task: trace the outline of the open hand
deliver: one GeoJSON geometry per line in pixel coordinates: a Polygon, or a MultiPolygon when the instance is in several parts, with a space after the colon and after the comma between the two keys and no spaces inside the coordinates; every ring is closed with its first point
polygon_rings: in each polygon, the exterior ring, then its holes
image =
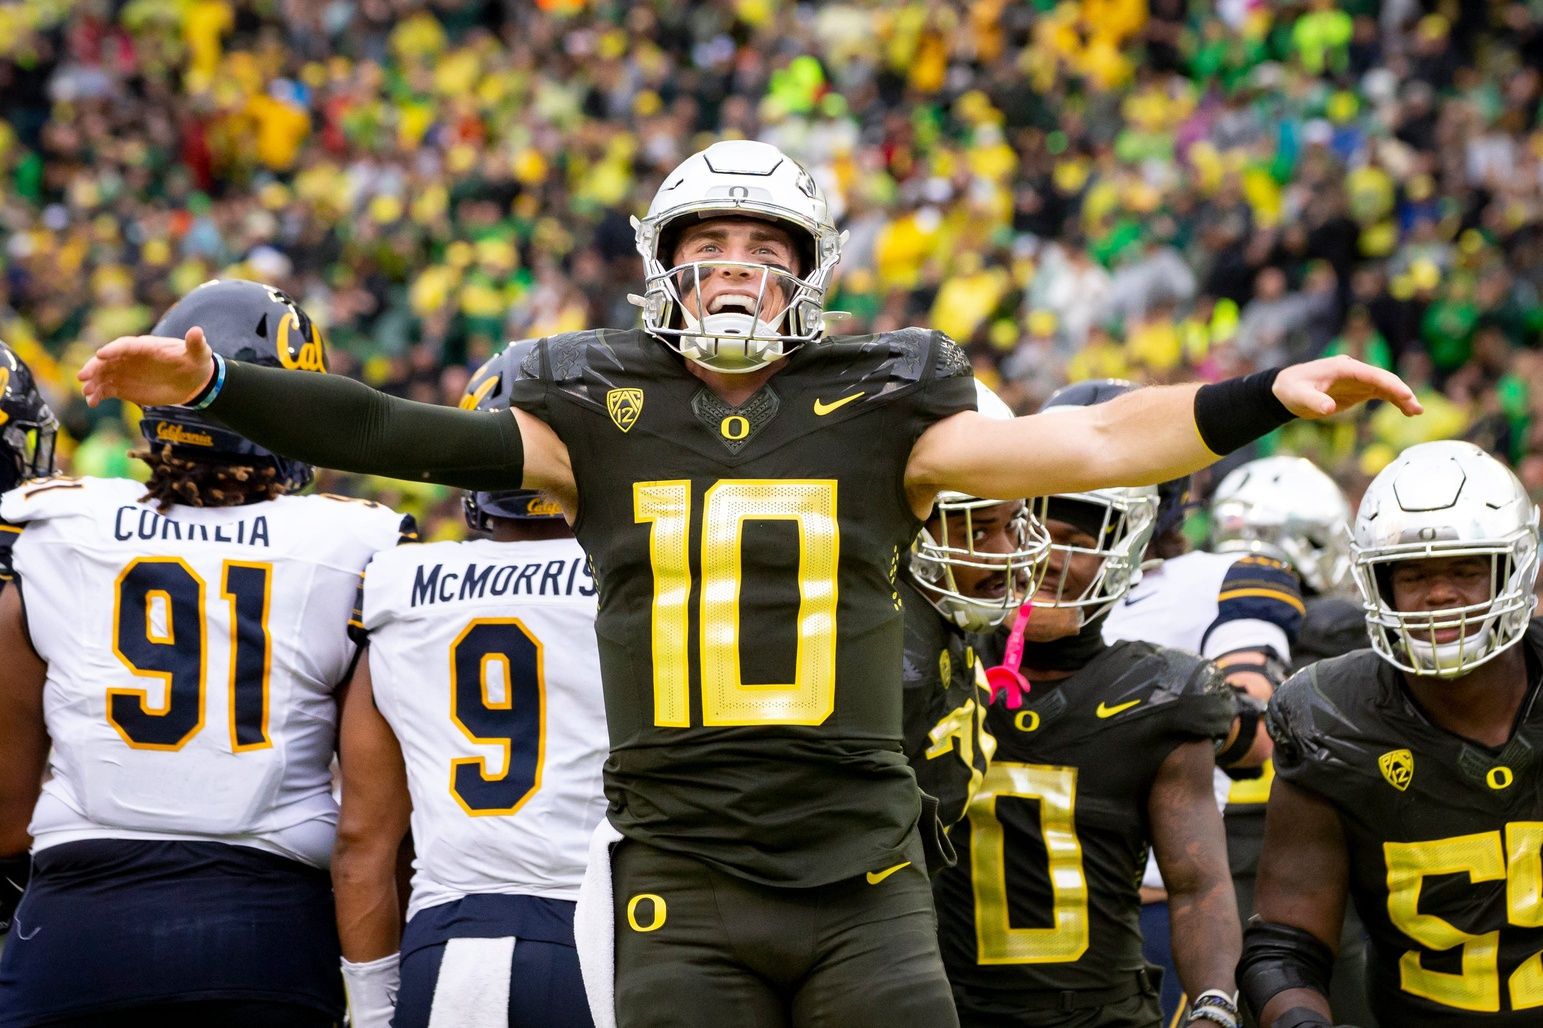
{"type": "Polygon", "coordinates": [[[1373,399],[1381,399],[1392,403],[1407,416],[1419,415],[1423,409],[1410,388],[1396,375],[1341,354],[1283,368],[1276,377],[1273,388],[1274,395],[1297,417],[1311,419],[1327,417],[1373,399]]]}
{"type": "Polygon", "coordinates": [[[214,360],[202,329],[195,326],[187,331],[185,338],[146,336],[121,337],[101,347],[77,374],[89,404],[95,408],[105,398],[116,397],[144,406],[161,406],[181,404],[196,396],[208,382],[214,371],[214,360]]]}

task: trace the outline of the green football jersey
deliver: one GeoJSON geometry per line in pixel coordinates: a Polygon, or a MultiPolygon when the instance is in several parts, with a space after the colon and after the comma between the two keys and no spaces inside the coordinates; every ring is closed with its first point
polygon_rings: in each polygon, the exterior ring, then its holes
{"type": "Polygon", "coordinates": [[[639,330],[583,332],[543,339],[524,361],[512,403],[549,424],[568,448],[580,499],[574,530],[592,560],[599,589],[597,631],[611,745],[605,780],[612,824],[628,837],[693,856],[746,879],[782,886],[815,886],[895,864],[919,813],[919,791],[901,748],[901,605],[895,577],[919,523],[908,506],[903,473],[916,438],[936,420],[975,406],[973,378],[963,352],[941,333],[911,329],[804,346],[746,403],[730,407],[688,371],[681,358],[639,330]]]}
{"type": "Polygon", "coordinates": [[[1509,742],[1500,748],[1473,743],[1432,723],[1417,706],[1398,671],[1368,648],[1318,663],[1290,678],[1273,696],[1268,714],[1277,776],[1327,799],[1337,810],[1349,851],[1349,893],[1369,935],[1370,1006],[1382,1024],[1519,1026],[1543,1024],[1543,746],[1543,713],[1538,682],[1543,670],[1543,622],[1534,620],[1522,642],[1532,683],[1509,742]]]}
{"type": "Polygon", "coordinates": [[[960,861],[934,880],[943,957],[961,1007],[991,1010],[1018,997],[1074,990],[1101,990],[1130,979],[1145,966],[1141,948],[1139,887],[1151,835],[1146,801],[1163,760],[1182,742],[1225,737],[1234,715],[1234,698],[1214,665],[1196,656],[1130,640],[1110,645],[1078,672],[1052,686],[1037,685],[1016,712],[1000,701],[989,708],[987,723],[997,742],[995,756],[964,820],[949,832],[960,861]]]}
{"type": "Polygon", "coordinates": [[[904,573],[899,586],[904,606],[903,709],[905,751],[922,790],[938,800],[938,820],[947,827],[962,819],[969,801],[981,783],[996,743],[984,726],[988,695],[982,667],[967,635],[947,621],[904,573]]]}

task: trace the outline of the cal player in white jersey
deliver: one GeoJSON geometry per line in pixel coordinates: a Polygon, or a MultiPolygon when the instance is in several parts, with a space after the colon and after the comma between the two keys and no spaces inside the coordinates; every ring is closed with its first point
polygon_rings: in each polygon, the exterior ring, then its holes
{"type": "MultiPolygon", "coordinates": [[[[4,495],[0,515],[22,530],[11,548],[15,582],[0,599],[0,855],[31,849],[34,869],[0,966],[0,1025],[138,1023],[165,1025],[334,1025],[343,1013],[328,865],[338,819],[329,774],[338,718],[335,691],[357,654],[346,628],[363,568],[374,552],[392,547],[411,522],[376,504],[290,494],[310,481],[311,468],[261,449],[187,408],[149,408],[143,422],[151,481],[50,478],[26,484],[4,495]]],[[[275,365],[324,371],[323,341],[307,315],[286,296],[256,283],[235,281],[204,284],[167,312],[157,328],[181,333],[198,324],[220,353],[275,365]]]]}
{"type": "MultiPolygon", "coordinates": [[[[333,866],[340,930],[354,1026],[448,1026],[537,1025],[548,1028],[591,1025],[572,934],[574,910],[592,832],[606,811],[600,778],[608,747],[594,626],[597,590],[586,558],[556,505],[533,491],[467,494],[467,522],[493,538],[407,547],[377,555],[367,570],[362,609],[370,656],[356,668],[345,699],[340,750],[343,793],[339,843],[333,866]],[[399,924],[395,872],[397,850],[410,823],[415,860],[405,931],[399,924]]],[[[501,410],[522,351],[512,346],[474,376],[462,406],[501,410]]]]}

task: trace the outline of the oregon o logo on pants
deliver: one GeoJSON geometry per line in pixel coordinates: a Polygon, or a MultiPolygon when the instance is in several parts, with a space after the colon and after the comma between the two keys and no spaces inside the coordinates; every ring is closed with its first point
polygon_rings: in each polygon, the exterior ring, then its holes
{"type": "Polygon", "coordinates": [[[663,926],[667,916],[667,906],[665,901],[660,895],[645,893],[633,896],[629,901],[627,907],[627,917],[630,927],[635,931],[641,933],[651,932],[663,926]],[[645,900],[653,902],[653,918],[649,924],[640,924],[637,918],[637,908],[640,903],[645,900]]]}

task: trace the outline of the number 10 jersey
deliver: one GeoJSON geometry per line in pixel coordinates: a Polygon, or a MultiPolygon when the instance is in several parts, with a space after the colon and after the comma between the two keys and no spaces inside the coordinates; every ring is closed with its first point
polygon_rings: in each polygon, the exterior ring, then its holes
{"type": "Polygon", "coordinates": [[[942,333],[911,329],[882,335],[829,340],[803,347],[744,404],[729,407],[690,372],[679,357],[640,331],[585,332],[542,340],[526,359],[512,402],[549,424],[568,448],[580,499],[575,532],[593,560],[600,592],[597,629],[611,744],[605,776],[610,821],[630,838],[696,857],[731,874],[772,885],[816,886],[895,864],[920,811],[919,793],[901,748],[902,616],[895,575],[919,524],[908,505],[903,474],[914,442],[932,422],[975,405],[968,360],[942,333]]]}

